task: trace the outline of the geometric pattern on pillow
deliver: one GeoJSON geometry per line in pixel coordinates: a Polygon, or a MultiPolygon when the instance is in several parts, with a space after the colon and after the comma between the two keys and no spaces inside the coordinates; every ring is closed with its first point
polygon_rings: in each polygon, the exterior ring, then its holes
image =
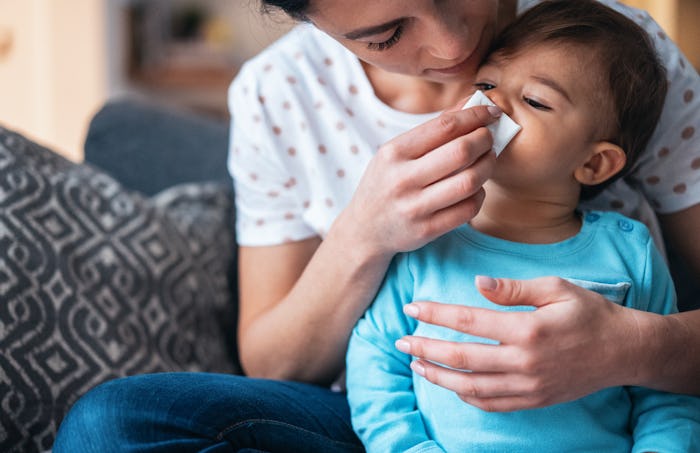
{"type": "Polygon", "coordinates": [[[106,174],[86,164],[76,164],[0,126],[0,452],[28,452],[50,450],[60,421],[77,398],[99,383],[121,376],[164,371],[202,371],[239,373],[235,353],[235,294],[230,283],[235,276],[235,252],[231,187],[219,184],[194,184],[175,187],[150,198],[128,191],[106,174]]]}

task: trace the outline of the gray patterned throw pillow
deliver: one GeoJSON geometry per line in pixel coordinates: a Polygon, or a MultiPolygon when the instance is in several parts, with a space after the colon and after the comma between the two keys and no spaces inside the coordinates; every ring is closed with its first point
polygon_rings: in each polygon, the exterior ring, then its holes
{"type": "Polygon", "coordinates": [[[107,175],[88,165],[75,164],[0,126],[0,452],[30,452],[50,449],[59,423],[77,398],[99,383],[124,375],[177,370],[237,373],[234,347],[235,301],[230,282],[235,274],[232,199],[231,188],[217,184],[181,185],[148,199],[125,189],[107,175]]]}

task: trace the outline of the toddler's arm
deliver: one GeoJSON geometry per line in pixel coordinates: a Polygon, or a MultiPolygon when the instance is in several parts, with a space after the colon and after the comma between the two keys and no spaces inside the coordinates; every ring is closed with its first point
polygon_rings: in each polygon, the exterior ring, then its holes
{"type": "MultiPolygon", "coordinates": [[[[633,452],[687,452],[700,450],[700,397],[669,393],[641,387],[630,387],[629,391],[633,402],[633,408],[631,416],[631,429],[633,430],[634,442],[633,452]]],[[[642,283],[635,306],[640,309],[665,315],[676,312],[676,300],[673,282],[663,259],[650,239],[647,248],[647,264],[642,283]]]]}
{"type": "Polygon", "coordinates": [[[385,280],[372,305],[356,326],[351,337],[347,357],[347,388],[353,426],[368,452],[443,452],[438,444],[429,438],[416,402],[410,365],[411,357],[396,350],[393,342],[414,330],[416,322],[402,313],[402,306],[411,301],[413,283],[405,267],[405,255],[398,255],[390,267],[385,280]]]}

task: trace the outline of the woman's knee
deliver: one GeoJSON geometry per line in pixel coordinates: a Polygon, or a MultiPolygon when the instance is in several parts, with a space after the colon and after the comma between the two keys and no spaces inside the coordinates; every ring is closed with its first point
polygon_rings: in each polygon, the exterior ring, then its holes
{"type": "Polygon", "coordinates": [[[52,453],[90,451],[111,451],[105,443],[109,443],[109,439],[118,437],[120,432],[128,429],[132,419],[127,415],[137,413],[132,410],[133,398],[128,398],[129,385],[125,385],[126,377],[104,383],[90,390],[76,401],[60,425],[52,453]]]}

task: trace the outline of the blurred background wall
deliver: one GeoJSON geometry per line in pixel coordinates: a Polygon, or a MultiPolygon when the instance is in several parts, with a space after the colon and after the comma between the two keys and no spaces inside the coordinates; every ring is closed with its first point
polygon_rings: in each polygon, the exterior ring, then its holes
{"type": "MultiPolygon", "coordinates": [[[[293,24],[280,15],[261,16],[258,0],[0,0],[0,122],[58,150],[72,160],[81,161],[83,142],[90,118],[108,99],[127,95],[183,108],[193,109],[215,116],[226,116],[226,89],[241,63],[285,32],[293,24]]],[[[684,51],[696,68],[700,66],[700,0],[625,0],[624,2],[648,10],[684,51]]]]}
{"type": "Polygon", "coordinates": [[[283,17],[260,15],[258,0],[0,0],[0,124],[19,131],[77,161],[81,160],[83,143],[89,120],[107,99],[128,95],[220,115],[226,115],[226,89],[240,64],[286,31],[292,24],[283,17]]]}

